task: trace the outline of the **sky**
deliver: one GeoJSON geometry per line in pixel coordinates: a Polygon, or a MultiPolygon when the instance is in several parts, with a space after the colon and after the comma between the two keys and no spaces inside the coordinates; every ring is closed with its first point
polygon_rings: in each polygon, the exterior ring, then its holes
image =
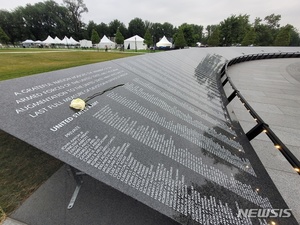
{"type": "MultiPolygon", "coordinates": [[[[250,23],[253,23],[256,17],[263,19],[267,16],[272,14],[281,15],[280,26],[290,24],[297,28],[300,33],[300,0],[288,0],[284,1],[280,0],[83,0],[90,12],[82,14],[82,18],[83,22],[87,23],[92,20],[97,24],[103,22],[107,24],[115,19],[117,19],[122,22],[128,27],[128,23],[135,18],[140,18],[144,21],[147,20],[154,23],[156,22],[161,23],[168,22],[175,26],[179,26],[183,23],[195,24],[204,26],[218,24],[225,19],[233,15],[246,14],[250,15],[250,23]]],[[[1,2],[0,9],[4,9],[11,11],[20,6],[26,6],[26,4],[34,4],[38,2],[43,2],[43,0],[8,0],[1,2]]],[[[54,0],[59,4],[63,4],[63,0],[54,0]]]]}

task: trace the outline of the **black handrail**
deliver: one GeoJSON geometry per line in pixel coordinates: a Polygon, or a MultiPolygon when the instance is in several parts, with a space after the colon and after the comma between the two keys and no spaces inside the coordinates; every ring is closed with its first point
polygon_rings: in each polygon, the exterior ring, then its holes
{"type": "Polygon", "coordinates": [[[241,62],[257,60],[263,59],[286,58],[300,58],[300,52],[295,52],[289,53],[289,52],[281,53],[266,53],[245,55],[235,58],[229,61],[225,64],[221,70],[221,78],[226,75],[226,77],[222,84],[223,88],[228,81],[231,86],[234,92],[227,98],[228,104],[237,96],[242,103],[257,123],[251,130],[246,133],[246,135],[249,141],[253,139],[262,132],[266,133],[266,134],[273,143],[276,149],[280,150],[280,151],[287,160],[293,167],[296,172],[300,175],[300,162],[293,154],[288,148],[277,136],[272,130],[255,111],[242,95],[232,82],[228,74],[228,67],[241,62]]]}

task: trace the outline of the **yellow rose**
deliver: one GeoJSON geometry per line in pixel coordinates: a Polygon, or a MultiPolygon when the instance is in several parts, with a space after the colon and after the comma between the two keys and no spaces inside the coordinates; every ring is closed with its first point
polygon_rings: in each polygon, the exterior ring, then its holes
{"type": "Polygon", "coordinates": [[[85,101],[79,98],[75,98],[77,99],[73,99],[71,102],[70,107],[76,109],[83,110],[85,107],[85,101]]]}

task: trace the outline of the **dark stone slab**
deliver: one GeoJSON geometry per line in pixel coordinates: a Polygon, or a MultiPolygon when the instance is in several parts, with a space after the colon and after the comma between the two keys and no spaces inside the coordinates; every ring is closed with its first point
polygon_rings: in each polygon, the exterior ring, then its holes
{"type": "Polygon", "coordinates": [[[1,119],[0,128],[51,155],[152,208],[182,224],[266,224],[275,221],[281,224],[297,224],[293,217],[287,218],[252,218],[238,217],[238,209],[288,209],[237,123],[231,122],[223,103],[224,97],[217,74],[225,60],[220,55],[207,55],[197,49],[158,53],[52,72],[1,82],[0,87],[1,119]],[[69,106],[71,100],[78,97],[84,99],[94,94],[120,84],[125,84],[92,99],[84,111],[72,110],[69,106]]]}

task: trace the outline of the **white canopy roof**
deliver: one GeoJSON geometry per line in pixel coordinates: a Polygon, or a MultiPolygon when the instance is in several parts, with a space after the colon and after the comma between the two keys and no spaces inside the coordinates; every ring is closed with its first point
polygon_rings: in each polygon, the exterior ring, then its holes
{"type": "Polygon", "coordinates": [[[71,45],[70,39],[69,39],[66,35],[61,41],[62,44],[67,45],[71,45]]]}
{"type": "Polygon", "coordinates": [[[112,42],[112,41],[108,39],[106,35],[105,34],[101,40],[100,40],[99,44],[104,44],[105,43],[110,44],[114,44],[114,42],[112,42]]]}
{"type": "Polygon", "coordinates": [[[73,37],[68,38],[66,35],[63,39],[62,41],[61,39],[61,44],[68,45],[79,45],[80,43],[72,38],[73,37]]]}
{"type": "Polygon", "coordinates": [[[100,41],[98,45],[98,48],[108,48],[112,49],[110,48],[115,48],[116,44],[116,43],[108,39],[106,35],[104,35],[102,39],[100,41]]]}
{"type": "Polygon", "coordinates": [[[139,50],[142,49],[146,49],[147,47],[148,46],[144,43],[144,39],[137,35],[134,36],[129,38],[125,40],[124,41],[124,47],[127,49],[135,49],[139,50]]]}
{"type": "Polygon", "coordinates": [[[137,35],[136,35],[134,36],[133,36],[123,41],[144,41],[144,39],[137,35]]]}
{"type": "Polygon", "coordinates": [[[29,39],[26,40],[21,43],[24,44],[29,44],[34,43],[34,41],[29,39]]]}
{"type": "Polygon", "coordinates": [[[72,38],[74,37],[70,37],[70,40],[69,38],[71,45],[75,45],[80,44],[79,42],[74,39],[72,38]]]}
{"type": "Polygon", "coordinates": [[[156,44],[157,47],[171,47],[172,45],[172,43],[168,41],[166,37],[164,35],[163,38],[158,42],[156,44]]]}
{"type": "Polygon", "coordinates": [[[62,44],[62,40],[60,40],[57,36],[54,38],[55,44],[62,44]]]}
{"type": "Polygon", "coordinates": [[[47,39],[42,42],[45,44],[55,44],[55,40],[49,35],[48,35],[47,39]]]}

